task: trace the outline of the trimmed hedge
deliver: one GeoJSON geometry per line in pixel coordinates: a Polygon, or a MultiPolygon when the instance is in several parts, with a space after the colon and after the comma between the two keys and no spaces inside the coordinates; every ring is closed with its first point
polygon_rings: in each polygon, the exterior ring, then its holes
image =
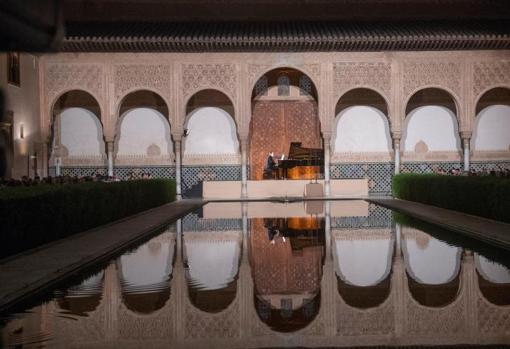
{"type": "Polygon", "coordinates": [[[510,179],[490,176],[451,176],[431,174],[400,174],[393,177],[393,194],[396,198],[419,202],[496,220],[510,223],[510,179]]]}
{"type": "Polygon", "coordinates": [[[155,179],[153,180],[143,180],[105,183],[101,182],[87,182],[76,184],[52,185],[44,185],[29,187],[8,187],[0,189],[0,258],[58,239],[99,226],[169,202],[175,200],[175,180],[155,179]]]}

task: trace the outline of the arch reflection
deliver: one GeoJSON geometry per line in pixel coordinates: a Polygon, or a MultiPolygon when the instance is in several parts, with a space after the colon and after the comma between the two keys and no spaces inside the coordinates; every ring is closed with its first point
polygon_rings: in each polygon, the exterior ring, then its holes
{"type": "Polygon", "coordinates": [[[104,270],[103,270],[87,278],[77,285],[70,287],[63,293],[58,292],[56,297],[59,307],[72,313],[78,315],[85,315],[96,310],[100,303],[102,298],[102,293],[104,281],[104,270]]]}
{"type": "Polygon", "coordinates": [[[237,287],[237,279],[242,237],[239,231],[218,231],[216,232],[185,232],[184,237],[184,259],[186,268],[186,276],[188,283],[188,293],[191,303],[200,310],[211,313],[219,312],[227,308],[235,299],[237,287]]]}
{"type": "Polygon", "coordinates": [[[364,309],[378,306],[388,298],[391,288],[391,269],[394,243],[391,232],[388,228],[375,228],[371,229],[339,230],[333,232],[334,244],[334,251],[338,291],[346,303],[353,307],[364,309]]]}
{"type": "Polygon", "coordinates": [[[319,312],[321,299],[320,294],[320,288],[325,241],[324,218],[315,216],[279,218],[255,218],[251,220],[251,262],[254,285],[254,300],[256,311],[260,319],[274,330],[281,332],[293,332],[305,327],[312,321],[319,312]]]}
{"type": "Polygon", "coordinates": [[[172,272],[172,264],[175,248],[175,233],[167,231],[156,237],[150,240],[130,253],[127,253],[120,257],[117,263],[120,276],[122,299],[127,308],[135,312],[145,314],[149,314],[163,307],[169,298],[170,294],[170,280],[172,272]]]}
{"type": "Polygon", "coordinates": [[[490,302],[496,305],[510,305],[510,270],[506,267],[498,263],[489,260],[483,256],[476,254],[475,257],[476,268],[478,276],[478,283],[480,291],[485,298],[490,302]]]}
{"type": "Polygon", "coordinates": [[[458,248],[436,239],[425,233],[416,229],[406,227],[402,229],[402,248],[408,276],[408,284],[409,290],[413,298],[419,303],[425,306],[434,307],[440,307],[445,306],[453,302],[457,297],[460,287],[460,259],[462,250],[458,248]]]}

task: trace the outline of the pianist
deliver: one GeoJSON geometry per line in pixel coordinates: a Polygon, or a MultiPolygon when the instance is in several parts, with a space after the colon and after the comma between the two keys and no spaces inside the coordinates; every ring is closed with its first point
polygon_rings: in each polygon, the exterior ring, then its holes
{"type": "Polygon", "coordinates": [[[268,155],[266,162],[266,165],[264,169],[264,178],[273,178],[273,170],[276,169],[276,164],[274,158],[274,152],[270,152],[268,155]]]}

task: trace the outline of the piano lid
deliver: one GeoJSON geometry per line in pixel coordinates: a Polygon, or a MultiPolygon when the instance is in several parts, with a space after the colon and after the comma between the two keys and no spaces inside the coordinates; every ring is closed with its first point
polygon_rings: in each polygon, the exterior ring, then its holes
{"type": "Polygon", "coordinates": [[[322,148],[310,148],[302,147],[300,142],[291,142],[290,146],[289,151],[288,159],[305,160],[323,160],[324,152],[322,148]]]}

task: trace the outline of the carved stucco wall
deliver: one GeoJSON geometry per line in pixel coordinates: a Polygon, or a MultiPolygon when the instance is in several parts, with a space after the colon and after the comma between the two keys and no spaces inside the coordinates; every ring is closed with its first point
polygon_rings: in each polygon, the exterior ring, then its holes
{"type": "Polygon", "coordinates": [[[163,53],[143,54],[116,53],[112,54],[60,54],[44,56],[40,59],[41,111],[41,139],[45,140],[49,133],[52,106],[56,98],[66,91],[80,89],[89,92],[99,102],[106,140],[114,138],[118,116],[118,106],[123,97],[131,91],[147,89],[158,93],[168,105],[173,137],[181,137],[184,123],[186,101],[197,91],[212,88],[224,92],[234,103],[236,123],[240,137],[247,137],[251,115],[251,92],[258,78],[270,70],[281,67],[288,67],[298,69],[310,77],[318,91],[318,112],[323,134],[329,136],[335,115],[334,109],[339,97],[353,88],[362,87],[373,89],[383,96],[388,104],[391,133],[398,137],[402,131],[406,103],[413,94],[422,88],[435,87],[443,89],[452,95],[457,104],[460,131],[468,134],[472,133],[475,105],[480,95],[492,87],[501,86],[510,87],[510,53],[506,51],[468,51],[464,52],[439,52],[349,53],[288,53],[284,55],[277,53],[213,53],[208,55],[163,53]]]}

